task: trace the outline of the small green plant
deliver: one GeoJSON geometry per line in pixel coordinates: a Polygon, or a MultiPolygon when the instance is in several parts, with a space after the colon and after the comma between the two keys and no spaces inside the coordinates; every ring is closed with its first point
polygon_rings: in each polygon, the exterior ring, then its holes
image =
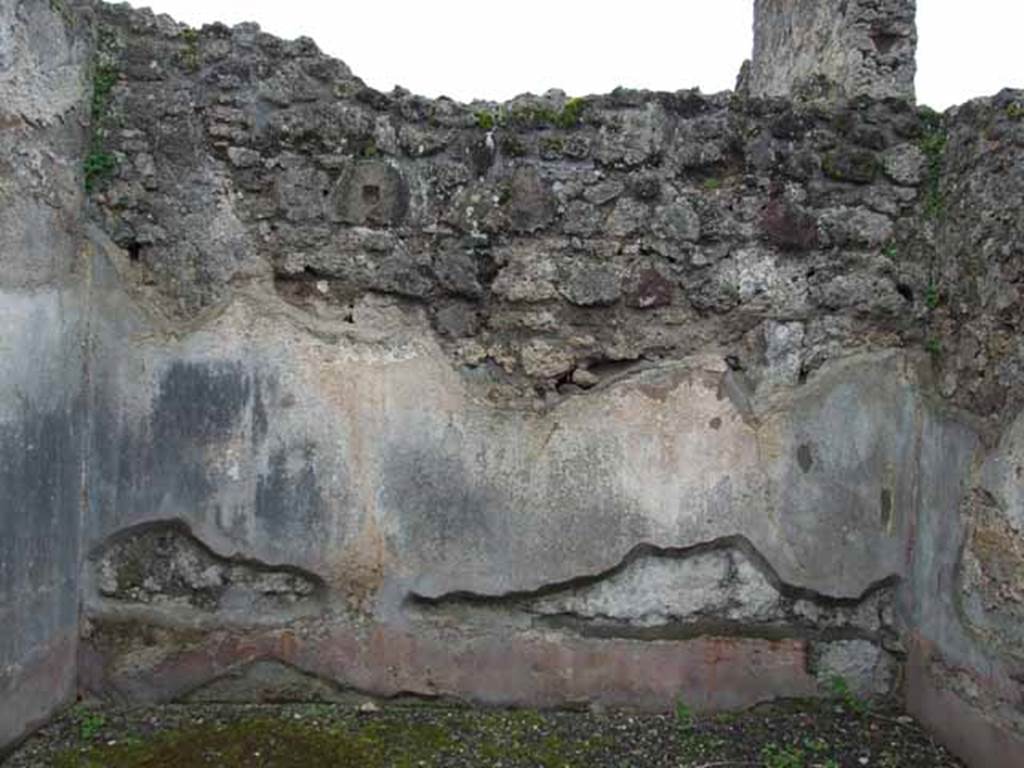
{"type": "Polygon", "coordinates": [[[93,79],[93,91],[91,103],[92,116],[94,123],[104,117],[108,109],[111,93],[118,79],[118,71],[110,64],[98,64],[94,72],[93,79]]]}
{"type": "Polygon", "coordinates": [[[94,149],[87,156],[83,164],[83,171],[86,192],[92,192],[101,180],[113,174],[117,167],[117,160],[110,154],[94,149]]]}
{"type": "Polygon", "coordinates": [[[579,125],[587,106],[586,101],[582,98],[576,97],[566,101],[562,108],[558,111],[542,106],[524,106],[514,109],[507,116],[500,111],[494,120],[499,125],[507,122],[522,128],[536,128],[547,126],[564,129],[571,129],[579,125]]]}
{"type": "Polygon", "coordinates": [[[829,751],[829,743],[819,736],[814,738],[805,738],[803,742],[804,747],[811,753],[820,755],[829,751]]]}
{"type": "Polygon", "coordinates": [[[717,178],[712,177],[705,180],[703,184],[703,188],[707,191],[716,191],[722,187],[722,181],[717,178]]]}
{"type": "Polygon", "coordinates": [[[774,743],[770,743],[763,748],[761,754],[762,760],[765,768],[804,768],[804,754],[802,750],[796,747],[791,747],[781,746],[774,743]]]}
{"type": "Polygon", "coordinates": [[[834,675],[830,679],[829,686],[834,697],[841,699],[844,699],[852,695],[849,685],[845,678],[840,675],[834,675]]]}
{"type": "Polygon", "coordinates": [[[92,192],[101,180],[113,174],[117,167],[116,158],[104,150],[102,138],[109,115],[112,91],[118,80],[119,75],[117,69],[112,64],[100,62],[95,67],[93,73],[93,89],[91,103],[91,132],[90,150],[83,163],[83,175],[86,192],[92,192]]]}
{"type": "Polygon", "coordinates": [[[192,28],[187,28],[182,31],[180,36],[184,43],[184,49],[182,55],[182,61],[185,67],[188,71],[195,72],[199,70],[200,66],[199,37],[198,31],[192,28]]]}
{"type": "Polygon", "coordinates": [[[898,250],[895,244],[890,243],[883,250],[883,255],[887,258],[891,260],[896,260],[898,256],[898,250]]]}
{"type": "Polygon", "coordinates": [[[681,752],[692,757],[706,754],[708,750],[719,749],[725,744],[719,745],[715,744],[716,739],[710,738],[705,734],[701,733],[696,726],[696,718],[692,708],[680,697],[676,702],[674,713],[676,728],[676,736],[677,744],[681,752]]]}
{"type": "Polygon", "coordinates": [[[840,675],[834,675],[830,678],[829,685],[833,696],[841,701],[844,707],[853,713],[857,714],[861,714],[865,712],[867,708],[867,703],[854,693],[847,680],[840,675]]]}
{"type": "Polygon", "coordinates": [[[937,358],[941,356],[942,352],[942,346],[940,340],[934,337],[932,337],[926,342],[925,349],[933,358],[937,358]]]}
{"type": "Polygon", "coordinates": [[[945,202],[941,187],[941,179],[942,169],[948,137],[941,115],[924,106],[919,112],[922,132],[918,144],[927,161],[927,174],[925,182],[925,213],[928,218],[937,219],[941,217],[945,207],[945,202]]]}
{"type": "Polygon", "coordinates": [[[328,704],[318,702],[307,704],[303,709],[303,716],[310,719],[327,719],[331,717],[335,710],[328,704]]]}
{"type": "Polygon", "coordinates": [[[564,105],[562,109],[556,116],[553,122],[558,127],[566,129],[576,127],[580,122],[587,103],[582,98],[576,97],[568,100],[564,105]]]}
{"type": "Polygon", "coordinates": [[[496,121],[495,116],[492,112],[486,111],[478,111],[475,115],[478,127],[482,130],[489,131],[495,127],[496,121]]]}
{"type": "Polygon", "coordinates": [[[926,290],[925,297],[925,301],[926,305],[929,310],[935,310],[939,305],[941,301],[941,295],[937,286],[931,283],[926,290]]]}
{"type": "Polygon", "coordinates": [[[688,706],[682,698],[677,700],[675,707],[675,718],[677,726],[681,732],[687,733],[693,729],[695,722],[695,716],[691,707],[688,706]]]}
{"type": "Polygon", "coordinates": [[[87,741],[93,740],[100,732],[106,723],[106,719],[102,714],[93,712],[87,712],[82,715],[79,724],[79,730],[81,739],[87,741]]]}
{"type": "Polygon", "coordinates": [[[1016,121],[1024,120],[1024,104],[1017,102],[1013,102],[1006,107],[1006,114],[1009,119],[1016,121]]]}

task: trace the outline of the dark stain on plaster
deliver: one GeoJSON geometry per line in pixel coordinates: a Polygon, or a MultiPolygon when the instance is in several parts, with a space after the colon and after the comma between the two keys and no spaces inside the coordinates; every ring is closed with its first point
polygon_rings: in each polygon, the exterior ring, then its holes
{"type": "Polygon", "coordinates": [[[205,451],[241,433],[249,409],[253,407],[253,381],[239,362],[202,363],[177,361],[170,365],[161,379],[159,391],[150,416],[150,433],[141,437],[141,447],[126,441],[125,450],[138,451],[141,457],[122,455],[122,465],[130,474],[125,478],[131,485],[133,493],[126,498],[130,500],[138,493],[147,499],[143,508],[154,508],[164,496],[175,499],[183,510],[202,510],[218,484],[205,459],[205,451]]]}
{"type": "Polygon", "coordinates": [[[235,361],[175,361],[162,372],[154,400],[149,407],[148,418],[137,424],[132,409],[107,394],[114,388],[101,385],[93,410],[93,422],[90,502],[92,509],[90,529],[103,535],[138,520],[141,515],[186,515],[195,520],[214,513],[210,498],[222,484],[221,470],[210,464],[206,458],[228,441],[249,438],[255,447],[265,439],[271,425],[267,397],[273,395],[274,381],[261,381],[261,376],[235,361]]]}
{"type": "Polygon", "coordinates": [[[267,472],[258,478],[255,503],[255,518],[272,542],[281,542],[292,539],[310,542],[322,542],[326,533],[327,505],[320,486],[317,469],[317,454],[315,445],[310,442],[297,451],[291,451],[281,448],[271,453],[267,472]]]}
{"type": "Polygon", "coordinates": [[[487,574],[501,573],[506,564],[557,559],[582,559],[583,563],[595,557],[590,542],[596,540],[614,541],[643,539],[648,531],[648,520],[634,509],[636,503],[612,486],[595,488],[593,478],[610,478],[619,449],[594,445],[591,450],[564,454],[546,441],[535,446],[533,458],[526,458],[518,470],[527,474],[533,471],[533,461],[544,462],[544,490],[535,489],[528,500],[491,481],[491,466],[506,466],[501,450],[493,454],[474,441],[468,444],[460,433],[453,431],[440,438],[438,446],[418,445],[407,437],[387,441],[380,447],[379,460],[384,481],[379,493],[380,508],[393,511],[401,518],[392,545],[396,552],[428,553],[439,562],[486,564],[487,574]],[[523,505],[551,510],[550,514],[523,505]],[[471,465],[463,456],[473,456],[471,465]]]}
{"type": "Polygon", "coordinates": [[[381,507],[398,510],[403,519],[399,534],[408,548],[424,548],[428,551],[454,551],[460,549],[475,551],[492,547],[502,547],[513,533],[506,518],[496,513],[496,502],[487,489],[472,482],[470,473],[458,457],[441,451],[406,445],[396,442],[381,451],[382,476],[387,479],[381,489],[381,507]]]}
{"type": "Polygon", "coordinates": [[[6,619],[19,625],[16,631],[0,631],[0,669],[22,663],[28,656],[51,644],[53,637],[67,633],[77,622],[77,574],[81,481],[80,446],[81,404],[77,400],[55,410],[45,411],[26,405],[19,421],[0,424],[0,606],[10,610],[6,619]]]}
{"type": "Polygon", "coordinates": [[[884,530],[888,530],[892,521],[893,504],[892,491],[887,488],[882,488],[880,495],[880,519],[881,525],[884,530]]]}
{"type": "Polygon", "coordinates": [[[168,369],[161,381],[159,395],[152,415],[154,436],[159,440],[185,438],[191,441],[212,441],[227,437],[250,405],[253,392],[251,382],[239,363],[224,363],[212,364],[175,361],[168,369]]]}
{"type": "Polygon", "coordinates": [[[261,378],[256,376],[253,382],[252,421],[252,443],[255,446],[262,442],[266,437],[269,428],[267,412],[263,397],[263,387],[261,378]]]}
{"type": "Polygon", "coordinates": [[[811,447],[809,444],[805,443],[799,446],[797,450],[797,460],[800,467],[804,473],[808,473],[814,464],[811,447]]]}

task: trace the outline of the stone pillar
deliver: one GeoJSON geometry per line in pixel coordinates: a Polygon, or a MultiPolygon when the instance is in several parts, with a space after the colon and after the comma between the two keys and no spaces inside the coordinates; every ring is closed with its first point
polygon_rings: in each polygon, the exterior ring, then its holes
{"type": "Polygon", "coordinates": [[[891,98],[914,100],[915,55],[917,38],[915,20],[916,0],[754,0],[754,46],[747,84],[750,95],[757,97],[817,98],[842,99],[864,96],[876,99],[891,98]]]}

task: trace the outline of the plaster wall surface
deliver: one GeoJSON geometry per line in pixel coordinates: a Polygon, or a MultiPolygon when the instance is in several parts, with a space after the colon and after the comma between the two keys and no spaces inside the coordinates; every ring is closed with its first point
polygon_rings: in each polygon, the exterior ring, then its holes
{"type": "Polygon", "coordinates": [[[81,109],[88,87],[86,69],[90,45],[46,4],[5,0],[0,5],[0,627],[0,745],[7,745],[41,722],[74,694],[78,634],[79,554],[82,474],[85,308],[77,262],[77,236],[83,205],[79,168],[84,131],[81,109]]]}

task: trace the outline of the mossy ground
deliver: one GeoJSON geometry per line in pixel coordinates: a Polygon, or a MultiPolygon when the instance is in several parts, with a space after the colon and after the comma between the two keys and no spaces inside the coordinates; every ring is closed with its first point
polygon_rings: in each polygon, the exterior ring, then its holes
{"type": "Polygon", "coordinates": [[[387,707],[373,713],[342,705],[181,705],[132,710],[77,707],[36,735],[5,763],[6,768],[47,765],[57,768],[167,768],[185,766],[276,768],[421,768],[466,766],[564,768],[600,766],[673,767],[719,765],[763,766],[767,768],[841,768],[866,765],[887,768],[941,768],[961,765],[910,719],[891,709],[851,708],[847,703],[798,703],[698,718],[682,707],[683,715],[640,715],[625,713],[507,711],[433,707],[387,707]]]}
{"type": "Polygon", "coordinates": [[[316,768],[320,766],[417,766],[422,757],[441,755],[453,745],[449,733],[439,725],[372,722],[360,726],[293,721],[270,717],[253,717],[226,723],[197,724],[143,738],[127,738],[111,743],[63,751],[56,756],[55,768],[112,768],[216,765],[221,766],[280,766],[284,768],[316,768]]]}

